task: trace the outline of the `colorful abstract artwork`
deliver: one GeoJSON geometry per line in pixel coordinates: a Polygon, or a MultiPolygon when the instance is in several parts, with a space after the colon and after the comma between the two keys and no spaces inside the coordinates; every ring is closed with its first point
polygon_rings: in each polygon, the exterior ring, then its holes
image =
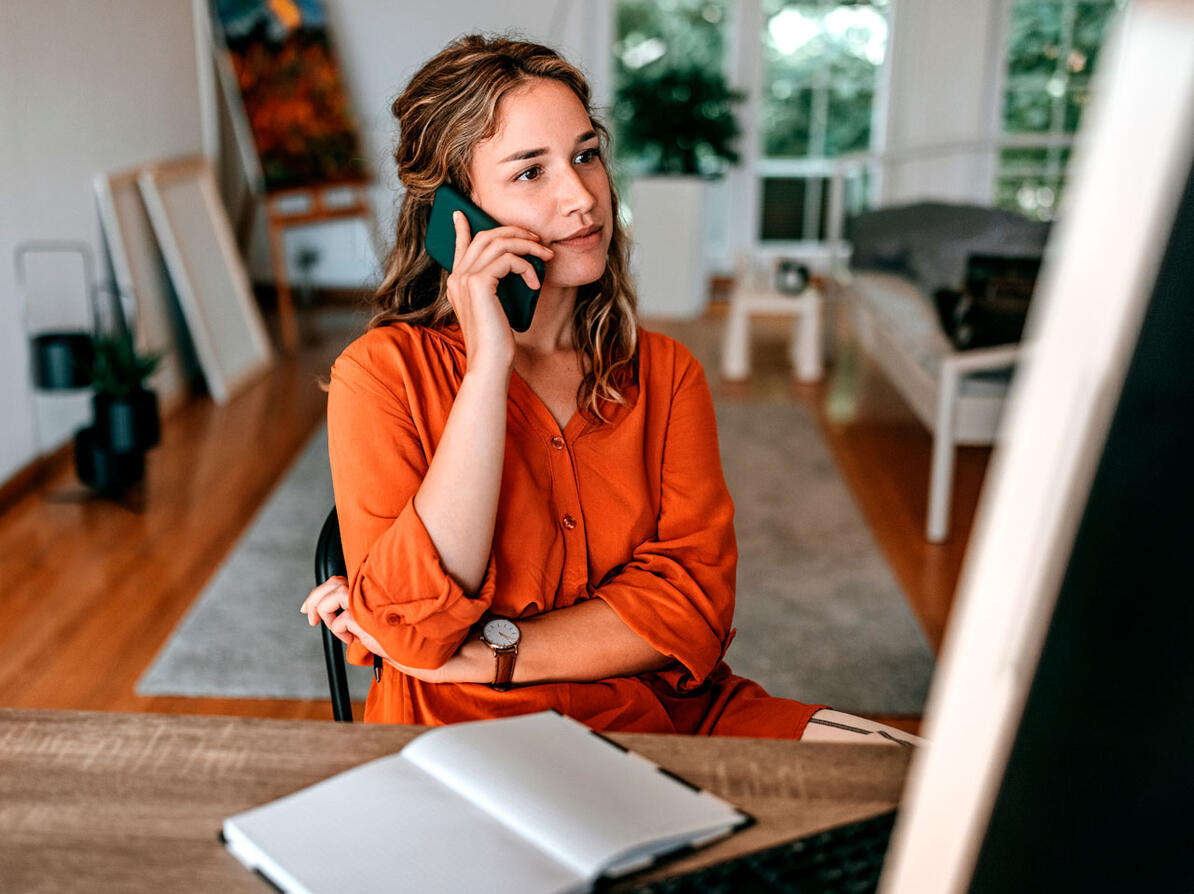
{"type": "Polygon", "coordinates": [[[297,187],[358,182],[368,179],[359,148],[359,137],[329,38],[325,12],[321,0],[213,0],[217,21],[230,57],[268,192],[297,187]]]}

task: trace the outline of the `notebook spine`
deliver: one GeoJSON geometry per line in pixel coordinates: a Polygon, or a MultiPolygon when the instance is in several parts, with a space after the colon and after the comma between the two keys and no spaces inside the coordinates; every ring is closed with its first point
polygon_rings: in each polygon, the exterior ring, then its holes
{"type": "MultiPolygon", "coordinates": [[[[702,794],[711,793],[676,773],[627,748],[618,742],[595,730],[589,729],[590,733],[607,744],[626,754],[632,754],[637,758],[648,762],[659,772],[694,792],[702,794]]],[[[735,830],[748,828],[756,823],[757,819],[752,815],[741,810],[741,808],[734,807],[743,818],[741,822],[734,826],[735,830]]],[[[553,710],[553,713],[560,713],[553,710]]]]}

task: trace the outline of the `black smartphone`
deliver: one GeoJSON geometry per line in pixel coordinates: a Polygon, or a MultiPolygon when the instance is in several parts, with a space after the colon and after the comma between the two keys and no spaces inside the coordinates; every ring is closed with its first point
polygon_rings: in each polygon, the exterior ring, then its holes
{"type": "MultiPolygon", "coordinates": [[[[455,253],[456,233],[452,218],[453,212],[459,210],[466,216],[473,237],[482,230],[499,227],[499,223],[449,183],[444,183],[435,191],[425,242],[425,249],[435,261],[451,273],[455,253]]],[[[529,328],[539,298],[539,289],[530,289],[521,274],[511,273],[500,279],[497,290],[497,296],[513,331],[524,332],[529,328]]],[[[534,255],[523,255],[535,271],[541,284],[545,270],[543,261],[534,255]]]]}

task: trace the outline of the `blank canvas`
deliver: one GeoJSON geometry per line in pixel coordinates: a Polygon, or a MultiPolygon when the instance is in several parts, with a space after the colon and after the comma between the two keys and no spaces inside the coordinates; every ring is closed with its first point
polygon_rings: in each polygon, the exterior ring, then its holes
{"type": "Polygon", "coordinates": [[[134,298],[136,346],[141,353],[161,353],[162,358],[150,382],[166,412],[186,396],[187,374],[183,357],[185,333],[179,333],[176,319],[180,310],[171,294],[156,239],[138,187],[139,169],[96,175],[94,182],[105,238],[109,249],[118,293],[134,298]]]}
{"type": "Polygon", "coordinates": [[[252,296],[248,275],[237,251],[231,226],[220,200],[211,168],[204,158],[148,168],[139,175],[140,188],[180,303],[210,392],[215,401],[222,404],[271,365],[272,352],[262,317],[252,296]]]}

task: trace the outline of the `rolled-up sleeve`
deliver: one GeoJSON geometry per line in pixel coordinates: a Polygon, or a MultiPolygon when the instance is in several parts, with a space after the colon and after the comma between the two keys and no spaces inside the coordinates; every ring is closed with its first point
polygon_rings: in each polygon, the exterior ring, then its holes
{"type": "MultiPolygon", "coordinates": [[[[413,499],[428,469],[427,431],[419,432],[409,405],[418,396],[398,370],[394,381],[382,379],[346,351],[333,365],[328,400],[329,455],[338,516],[349,579],[351,615],[395,661],[414,667],[438,667],[450,658],[492,601],[496,581],[492,555],[480,591],[468,595],[444,567],[436,547],[416,511],[413,499]]],[[[368,664],[372,656],[356,643],[346,651],[349,661],[368,664]]]]}
{"type": "Polygon", "coordinates": [[[737,550],[733,524],[734,507],[722,473],[713,403],[703,371],[687,351],[681,352],[662,453],[661,490],[657,537],[635,547],[631,560],[614,573],[595,590],[594,595],[605,600],[629,627],[657,650],[676,659],[686,670],[676,680],[677,689],[690,690],[702,684],[724,655],[732,635],[737,550]]]}

